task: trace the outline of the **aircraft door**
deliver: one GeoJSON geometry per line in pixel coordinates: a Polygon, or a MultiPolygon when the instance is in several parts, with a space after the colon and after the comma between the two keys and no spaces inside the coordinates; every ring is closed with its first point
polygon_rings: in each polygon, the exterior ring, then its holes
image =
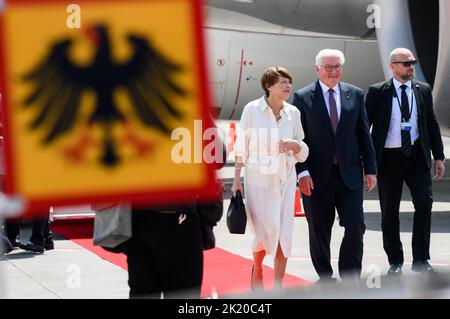
{"type": "Polygon", "coordinates": [[[256,65],[254,60],[256,57],[254,50],[252,49],[255,44],[251,34],[242,34],[235,32],[230,32],[230,63],[228,71],[227,93],[225,96],[223,105],[220,116],[221,119],[234,120],[238,120],[245,105],[252,100],[256,99],[263,95],[260,89],[259,79],[262,69],[256,65]]]}
{"type": "Polygon", "coordinates": [[[209,81],[210,91],[213,97],[213,107],[215,110],[215,117],[219,116],[223,107],[224,99],[227,93],[228,70],[230,63],[229,58],[230,44],[229,33],[219,30],[214,30],[208,29],[206,34],[207,36],[207,63],[209,75],[209,81]]]}

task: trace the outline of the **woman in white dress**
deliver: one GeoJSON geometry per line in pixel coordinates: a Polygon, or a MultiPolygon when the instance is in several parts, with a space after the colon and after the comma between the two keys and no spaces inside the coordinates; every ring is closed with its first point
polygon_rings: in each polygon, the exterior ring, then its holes
{"type": "Polygon", "coordinates": [[[263,279],[262,266],[265,255],[269,254],[274,257],[275,285],[281,288],[285,272],[287,259],[291,254],[296,184],[296,177],[295,162],[305,162],[308,155],[308,146],[302,141],[304,134],[301,123],[299,110],[294,106],[284,101],[289,98],[292,88],[292,77],[287,69],[280,67],[270,67],[261,75],[261,85],[265,92],[265,96],[249,103],[244,108],[238,128],[237,139],[235,145],[235,175],[231,193],[235,196],[237,190],[243,191],[240,178],[241,168],[245,166],[244,178],[246,209],[250,227],[255,236],[252,249],[254,260],[251,278],[252,289],[263,288],[263,279]]]}

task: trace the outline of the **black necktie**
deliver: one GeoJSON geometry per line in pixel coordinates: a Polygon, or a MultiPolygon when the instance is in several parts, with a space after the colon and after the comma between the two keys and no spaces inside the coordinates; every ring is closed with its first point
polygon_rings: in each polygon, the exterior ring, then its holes
{"type": "MultiPolygon", "coordinates": [[[[407,86],[405,85],[401,85],[400,87],[402,91],[401,94],[401,108],[402,122],[409,122],[410,118],[410,111],[407,94],[406,95],[406,90],[407,86]]],[[[405,156],[409,156],[408,157],[412,154],[411,135],[409,130],[401,130],[401,138],[402,142],[401,149],[405,156]]]]}

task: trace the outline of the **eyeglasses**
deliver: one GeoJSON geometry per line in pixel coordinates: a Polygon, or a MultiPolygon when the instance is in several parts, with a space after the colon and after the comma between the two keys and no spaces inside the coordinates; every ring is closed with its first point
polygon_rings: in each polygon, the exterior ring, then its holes
{"type": "Polygon", "coordinates": [[[342,69],[342,65],[334,65],[336,66],[328,65],[322,65],[323,69],[324,67],[327,72],[332,72],[334,68],[335,71],[336,69],[336,72],[340,72],[342,69]]]}
{"type": "Polygon", "coordinates": [[[411,61],[407,61],[391,62],[394,64],[401,64],[405,67],[410,67],[411,65],[414,66],[418,63],[417,62],[416,60],[409,60],[411,61]]]}

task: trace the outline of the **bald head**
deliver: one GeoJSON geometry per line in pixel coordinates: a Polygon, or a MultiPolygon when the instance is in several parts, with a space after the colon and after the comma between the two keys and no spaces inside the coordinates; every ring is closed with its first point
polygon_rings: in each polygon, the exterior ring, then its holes
{"type": "Polygon", "coordinates": [[[390,63],[397,62],[405,61],[410,60],[414,60],[414,56],[412,52],[408,49],[404,48],[396,48],[390,52],[390,63]]]}
{"type": "Polygon", "coordinates": [[[415,58],[413,54],[409,49],[403,48],[396,48],[391,52],[390,57],[390,68],[393,74],[394,78],[401,82],[401,83],[405,83],[415,77],[415,66],[416,62],[415,58]]]}

